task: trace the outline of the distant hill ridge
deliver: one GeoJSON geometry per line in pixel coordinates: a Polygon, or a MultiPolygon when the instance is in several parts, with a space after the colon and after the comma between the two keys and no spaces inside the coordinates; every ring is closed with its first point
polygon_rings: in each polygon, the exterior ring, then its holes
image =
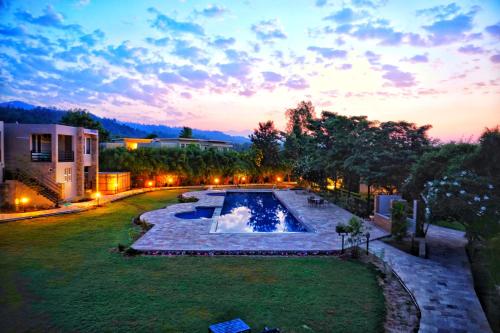
{"type": "MultiPolygon", "coordinates": [[[[0,121],[8,122],[31,123],[59,123],[61,119],[67,110],[61,110],[54,107],[41,107],[33,105],[20,101],[0,102],[0,121]]],[[[164,125],[141,124],[132,122],[123,122],[115,119],[103,118],[90,113],[92,117],[102,123],[103,127],[111,133],[112,137],[144,137],[153,133],[160,137],[178,137],[182,127],[172,127],[164,125]]],[[[207,139],[229,141],[238,144],[250,143],[248,138],[241,136],[234,136],[218,131],[213,131],[193,129],[193,137],[201,139],[207,139]]]]}

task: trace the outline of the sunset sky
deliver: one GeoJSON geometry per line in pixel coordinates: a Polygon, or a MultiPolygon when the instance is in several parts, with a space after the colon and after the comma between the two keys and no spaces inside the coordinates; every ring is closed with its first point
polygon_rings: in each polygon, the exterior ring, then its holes
{"type": "Polygon", "coordinates": [[[21,100],[35,105],[85,108],[98,115],[128,121],[222,130],[229,133],[246,135],[261,121],[273,119],[281,129],[285,124],[284,111],[302,100],[311,100],[318,111],[327,110],[347,115],[365,115],[378,120],[405,120],[434,126],[431,135],[445,140],[474,138],[486,127],[492,127],[500,123],[500,1],[377,1],[363,0],[341,1],[326,0],[250,1],[185,1],[173,0],[151,1],[11,1],[0,0],[0,101],[21,100]]]}

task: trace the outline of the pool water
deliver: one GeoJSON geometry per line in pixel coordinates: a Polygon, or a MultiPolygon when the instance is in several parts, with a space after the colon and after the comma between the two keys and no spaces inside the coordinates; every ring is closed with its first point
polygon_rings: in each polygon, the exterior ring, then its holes
{"type": "Polygon", "coordinates": [[[210,192],[212,193],[207,193],[208,196],[224,196],[227,194],[224,192],[210,192]]]}
{"type": "Polygon", "coordinates": [[[196,211],[183,212],[175,214],[176,217],[186,219],[195,219],[206,218],[210,218],[212,217],[215,210],[215,207],[196,207],[196,211]]]}
{"type": "Polygon", "coordinates": [[[217,227],[215,232],[226,233],[240,233],[271,232],[275,233],[282,232],[307,232],[306,227],[293,216],[274,196],[272,192],[227,192],[225,198],[220,216],[217,222],[217,227]]]}

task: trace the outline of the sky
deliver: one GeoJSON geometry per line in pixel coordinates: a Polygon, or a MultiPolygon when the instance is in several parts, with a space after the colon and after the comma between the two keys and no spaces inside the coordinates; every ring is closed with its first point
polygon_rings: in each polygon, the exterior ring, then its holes
{"type": "Polygon", "coordinates": [[[125,0],[23,1],[0,0],[0,101],[19,100],[37,105],[65,108],[84,108],[97,115],[124,121],[181,126],[224,131],[231,134],[248,135],[260,121],[273,120],[280,129],[285,127],[285,111],[304,100],[313,102],[318,116],[323,109],[345,115],[365,115],[374,121],[402,120],[433,125],[431,135],[444,141],[476,139],[485,127],[500,125],[500,1],[331,0],[182,1],[178,0],[138,1],[125,0]]]}

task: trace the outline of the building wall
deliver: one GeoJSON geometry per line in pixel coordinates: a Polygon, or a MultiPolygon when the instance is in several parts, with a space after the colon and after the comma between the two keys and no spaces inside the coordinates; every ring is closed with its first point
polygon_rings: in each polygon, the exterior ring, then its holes
{"type": "Polygon", "coordinates": [[[3,204],[7,204],[11,207],[16,207],[16,198],[19,204],[17,206],[21,211],[24,207],[28,208],[45,209],[54,208],[54,203],[48,199],[41,195],[37,194],[37,192],[22,183],[18,181],[12,180],[5,181],[5,186],[7,186],[7,190],[5,191],[5,195],[3,204]],[[27,198],[28,202],[24,205],[20,203],[22,198],[27,198]]]}

